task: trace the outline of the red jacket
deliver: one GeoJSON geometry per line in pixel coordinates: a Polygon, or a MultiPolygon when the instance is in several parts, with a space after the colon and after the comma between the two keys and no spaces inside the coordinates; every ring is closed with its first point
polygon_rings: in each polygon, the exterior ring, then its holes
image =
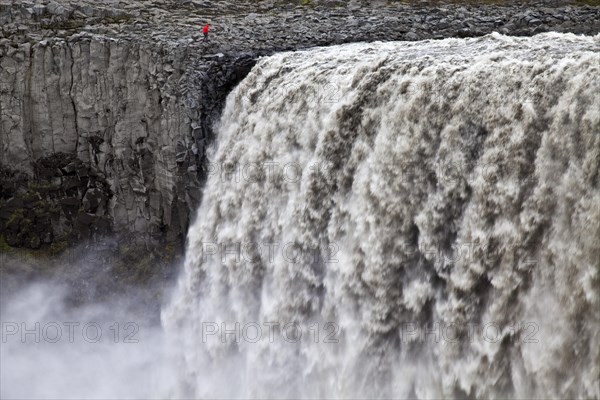
{"type": "Polygon", "coordinates": [[[209,28],[209,24],[206,24],[203,29],[203,33],[206,34],[208,34],[209,28]]]}

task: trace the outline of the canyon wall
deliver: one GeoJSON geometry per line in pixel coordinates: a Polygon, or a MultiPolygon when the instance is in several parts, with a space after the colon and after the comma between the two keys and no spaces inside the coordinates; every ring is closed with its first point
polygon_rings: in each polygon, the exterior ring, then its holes
{"type": "MultiPolygon", "coordinates": [[[[43,228],[40,233],[29,232],[13,218],[12,224],[4,224],[9,245],[36,247],[64,234],[72,224],[79,233],[137,233],[136,237],[149,244],[161,240],[183,242],[191,212],[198,204],[203,173],[201,169],[205,143],[209,142],[210,126],[220,104],[219,93],[232,77],[220,71],[214,58],[191,60],[184,46],[171,46],[166,43],[139,43],[96,35],[80,34],[64,39],[58,38],[4,48],[0,68],[0,106],[2,121],[0,164],[13,170],[24,172],[44,184],[41,188],[49,200],[57,200],[61,209],[51,226],[51,236],[43,228]],[[212,101],[205,105],[202,96],[209,95],[212,101]],[[193,65],[194,73],[185,72],[193,65]]],[[[16,200],[8,184],[4,186],[5,196],[14,199],[3,204],[4,216],[9,219],[24,203],[16,200]]],[[[229,62],[229,75],[236,71],[235,62],[229,62]]],[[[34,195],[30,202],[40,200],[34,195]]],[[[250,63],[241,63],[249,69],[250,63]]]]}
{"type": "Polygon", "coordinates": [[[115,231],[130,230],[157,236],[166,225],[167,233],[175,237],[185,231],[188,205],[197,194],[199,186],[196,177],[191,121],[179,97],[179,87],[185,54],[179,49],[166,49],[160,44],[154,48],[102,37],[92,37],[83,35],[65,40],[43,41],[35,44],[25,43],[6,52],[2,59],[0,77],[3,95],[0,104],[3,116],[1,164],[47,179],[51,194],[63,197],[60,203],[70,208],[79,223],[95,227],[104,216],[109,216],[115,231]],[[53,162],[34,162],[54,155],[53,162]]]}

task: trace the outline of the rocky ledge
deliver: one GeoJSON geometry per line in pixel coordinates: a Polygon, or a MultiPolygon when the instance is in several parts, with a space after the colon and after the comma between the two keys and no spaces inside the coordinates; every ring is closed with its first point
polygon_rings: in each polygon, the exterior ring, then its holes
{"type": "MultiPolygon", "coordinates": [[[[205,148],[213,139],[213,129],[229,91],[249,72],[258,57],[279,51],[358,41],[411,40],[477,36],[495,32],[513,35],[529,35],[549,31],[597,34],[600,30],[600,8],[597,1],[540,1],[536,2],[450,1],[446,3],[418,1],[280,1],[142,0],[132,1],[0,0],[0,199],[0,261],[25,253],[34,257],[60,257],[73,248],[93,245],[112,255],[113,277],[145,283],[153,277],[169,275],[169,267],[182,253],[187,227],[199,202],[206,171],[205,148]],[[202,41],[201,26],[208,22],[211,26],[209,40],[202,41]]],[[[104,256],[93,260],[106,265],[104,256]]]]}

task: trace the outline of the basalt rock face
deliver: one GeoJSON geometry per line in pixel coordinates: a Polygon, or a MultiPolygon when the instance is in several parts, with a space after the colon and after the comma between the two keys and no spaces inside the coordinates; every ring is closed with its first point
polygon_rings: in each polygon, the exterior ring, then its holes
{"type": "Polygon", "coordinates": [[[600,29],[598,7],[576,6],[570,2],[541,2],[534,8],[515,5],[474,7],[452,4],[437,7],[393,2],[352,2],[312,1],[310,6],[298,6],[298,2],[157,1],[107,2],[33,0],[14,2],[0,1],[0,116],[0,164],[2,168],[0,231],[10,246],[35,248],[54,245],[57,240],[86,239],[96,241],[108,234],[126,237],[143,248],[154,249],[166,244],[182,245],[187,227],[200,200],[201,190],[207,171],[205,150],[214,138],[213,127],[219,117],[227,94],[250,70],[259,56],[279,51],[355,41],[410,40],[456,36],[479,36],[496,30],[506,34],[527,35],[553,30],[595,35],[600,29]],[[211,30],[208,42],[202,41],[198,26],[210,20],[211,30]]]}
{"type": "MultiPolygon", "coordinates": [[[[56,153],[71,154],[108,185],[104,208],[81,210],[87,220],[110,215],[114,231],[128,230],[156,235],[163,225],[172,226],[171,233],[180,234],[186,229],[178,221],[178,208],[185,207],[185,197],[179,198],[176,193],[177,185],[185,178],[192,191],[194,179],[183,177],[187,172],[187,164],[175,162],[177,149],[191,147],[190,121],[178,98],[177,88],[182,54],[165,50],[159,46],[151,50],[135,43],[125,43],[105,38],[80,37],[63,40],[44,41],[34,44],[27,43],[6,52],[2,59],[1,79],[3,86],[2,113],[9,118],[3,118],[2,138],[3,142],[2,163],[15,169],[32,173],[41,180],[52,176],[50,183],[62,188],[64,196],[71,183],[63,184],[78,166],[71,164],[47,167],[37,161],[56,153]]],[[[92,183],[74,197],[82,206],[92,190],[98,190],[92,183]]],[[[75,186],[87,177],[75,171],[75,186]]]]}
{"type": "MultiPolygon", "coordinates": [[[[60,226],[50,230],[48,238],[65,234],[65,226],[74,226],[78,237],[93,237],[95,233],[135,234],[142,243],[183,242],[191,212],[198,205],[205,144],[209,142],[212,121],[218,116],[223,99],[234,83],[244,75],[236,72],[236,61],[229,58],[227,71],[215,59],[194,60],[194,74],[184,75],[191,63],[186,48],[162,44],[139,43],[98,36],[79,35],[64,40],[56,39],[3,48],[0,75],[2,86],[2,147],[0,163],[5,167],[26,173],[47,189],[38,200],[67,205],[69,210],[60,214],[60,226]]],[[[245,57],[240,64],[246,73],[254,59],[245,57]]],[[[9,245],[28,246],[31,240],[9,240],[9,245]]],[[[19,187],[5,194],[5,201],[20,194],[19,187]]],[[[15,210],[11,210],[5,217],[9,220],[15,210]]],[[[7,222],[3,220],[3,230],[8,229],[7,222]]],[[[37,239],[32,239],[36,249],[37,239]]]]}

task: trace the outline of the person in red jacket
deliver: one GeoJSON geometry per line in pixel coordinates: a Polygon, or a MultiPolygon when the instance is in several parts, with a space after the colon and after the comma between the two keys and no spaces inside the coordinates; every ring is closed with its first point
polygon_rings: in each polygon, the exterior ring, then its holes
{"type": "Polygon", "coordinates": [[[209,29],[209,25],[208,23],[203,27],[204,41],[207,41],[209,29]]]}

